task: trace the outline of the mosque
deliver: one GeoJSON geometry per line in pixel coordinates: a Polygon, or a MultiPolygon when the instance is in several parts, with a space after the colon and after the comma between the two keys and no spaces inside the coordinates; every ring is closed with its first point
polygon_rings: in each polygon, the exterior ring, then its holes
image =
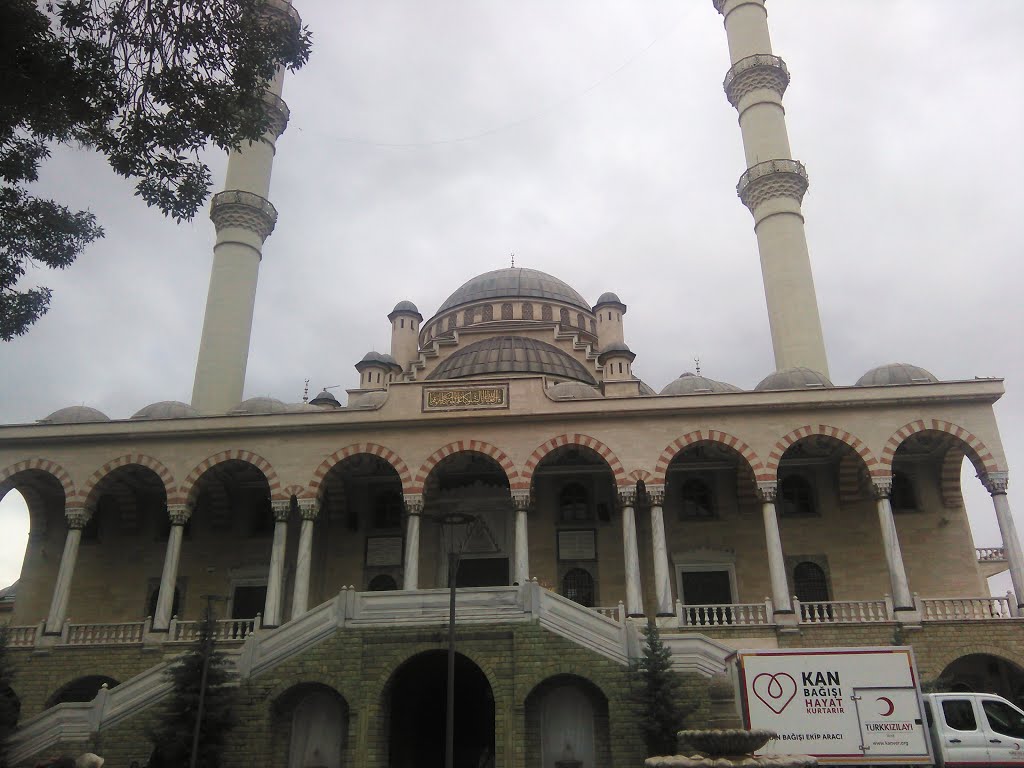
{"type": "Polygon", "coordinates": [[[31,534],[15,599],[5,598],[21,719],[11,764],[29,766],[48,754],[94,751],[116,766],[149,759],[146,731],[159,715],[166,665],[192,639],[209,596],[218,596],[218,635],[237,665],[241,724],[232,734],[224,765],[409,767],[443,765],[449,582],[456,582],[455,765],[504,768],[641,765],[644,745],[630,701],[628,662],[640,652],[638,627],[655,620],[685,682],[698,726],[709,717],[708,690],[724,678],[737,649],[905,644],[913,647],[923,681],[956,690],[985,690],[1024,700],[1024,559],[1007,498],[1008,473],[992,406],[1004,393],[1001,379],[942,381],[915,364],[881,364],[850,385],[830,381],[800,208],[808,174],[791,155],[782,106],[789,70],[771,48],[764,0],[713,0],[727,33],[731,64],[723,87],[738,116],[747,164],[736,191],[754,219],[777,367],[750,392],[693,371],[655,392],[634,374],[627,324],[629,297],[607,291],[592,302],[555,275],[514,266],[469,278],[427,317],[408,299],[390,311],[391,347],[358,360],[345,404],[326,390],[301,403],[242,396],[261,251],[278,218],[268,197],[275,142],[288,124],[279,76],[267,96],[274,123],[263,141],[231,155],[225,187],[210,205],[217,239],[192,403],[155,402],[120,420],[83,405],[63,408],[34,424],[0,426],[0,495],[16,488],[30,506],[31,534]],[[959,483],[965,457],[991,496],[1004,547],[978,550],[973,543],[959,483]],[[1008,569],[1014,590],[990,597],[985,577],[1008,569]]]}

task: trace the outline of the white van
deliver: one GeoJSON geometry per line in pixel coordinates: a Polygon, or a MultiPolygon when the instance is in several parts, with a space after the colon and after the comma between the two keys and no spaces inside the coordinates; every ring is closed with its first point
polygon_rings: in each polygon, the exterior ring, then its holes
{"type": "Polygon", "coordinates": [[[937,766],[1024,766],[1024,711],[999,696],[981,693],[938,693],[923,695],[926,716],[937,766]]]}

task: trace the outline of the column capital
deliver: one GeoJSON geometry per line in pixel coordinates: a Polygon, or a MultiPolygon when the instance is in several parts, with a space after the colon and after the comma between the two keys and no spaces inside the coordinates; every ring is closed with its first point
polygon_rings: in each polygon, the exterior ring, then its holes
{"type": "Polygon", "coordinates": [[[527,490],[525,491],[511,491],[511,497],[513,508],[517,511],[528,511],[532,504],[531,492],[527,490]]]}
{"type": "Polygon", "coordinates": [[[190,519],[192,511],[187,504],[174,504],[167,506],[168,517],[172,526],[184,526],[190,519]]]}
{"type": "Polygon", "coordinates": [[[636,501],[636,492],[634,488],[626,488],[628,489],[619,488],[617,493],[619,504],[623,507],[635,507],[636,501]]]}
{"type": "Polygon", "coordinates": [[[279,499],[277,500],[272,500],[271,505],[275,522],[287,522],[291,512],[291,499],[279,499]]]}
{"type": "Polygon", "coordinates": [[[1002,471],[1000,472],[989,472],[979,475],[979,478],[986,489],[992,496],[1001,495],[1006,495],[1008,488],[1008,471],[1002,471]]]}
{"type": "Polygon", "coordinates": [[[880,476],[871,478],[875,500],[881,500],[886,498],[890,498],[892,493],[893,479],[891,475],[887,476],[880,476]]]}
{"type": "Polygon", "coordinates": [[[70,507],[65,509],[65,516],[67,528],[81,530],[87,525],[92,516],[92,511],[82,507],[70,507]]]}
{"type": "Polygon", "coordinates": [[[665,496],[665,485],[646,485],[646,494],[648,502],[651,506],[663,507],[665,496]]]}
{"type": "Polygon", "coordinates": [[[404,504],[408,515],[422,515],[424,503],[422,494],[404,494],[404,504]]]}
{"type": "Polygon", "coordinates": [[[762,503],[769,503],[773,504],[777,501],[778,485],[777,481],[757,481],[757,491],[762,503]]]}
{"type": "Polygon", "coordinates": [[[298,500],[298,510],[302,520],[315,521],[320,510],[320,500],[315,499],[302,499],[298,500]]]}

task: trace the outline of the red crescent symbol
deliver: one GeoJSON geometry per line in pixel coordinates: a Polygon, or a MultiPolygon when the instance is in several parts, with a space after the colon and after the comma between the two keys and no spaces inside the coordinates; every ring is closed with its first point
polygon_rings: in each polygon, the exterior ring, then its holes
{"type": "Polygon", "coordinates": [[[884,702],[888,705],[888,711],[882,712],[880,714],[881,716],[886,717],[891,716],[893,713],[895,708],[894,704],[892,700],[886,697],[879,697],[875,701],[884,702]]]}

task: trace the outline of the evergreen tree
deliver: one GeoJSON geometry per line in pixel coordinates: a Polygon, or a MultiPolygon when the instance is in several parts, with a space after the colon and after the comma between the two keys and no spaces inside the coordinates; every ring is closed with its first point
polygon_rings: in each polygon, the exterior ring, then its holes
{"type": "Polygon", "coordinates": [[[217,647],[215,622],[209,605],[199,627],[199,637],[189,651],[172,665],[168,671],[173,687],[159,726],[148,734],[154,749],[149,768],[185,768],[189,766],[205,665],[206,675],[196,763],[197,768],[220,768],[221,754],[228,732],[236,725],[234,675],[230,668],[231,661],[217,647]]]}
{"type": "Polygon", "coordinates": [[[682,703],[682,682],[678,674],[672,669],[671,652],[662,642],[657,626],[650,620],[643,632],[642,656],[631,664],[631,676],[634,710],[640,721],[640,726],[646,741],[648,756],[676,754],[676,734],[682,727],[683,720],[693,708],[682,703]]]}
{"type": "Polygon", "coordinates": [[[12,687],[14,675],[10,658],[7,653],[7,644],[8,638],[6,626],[0,625],[0,768],[7,768],[8,764],[7,756],[9,739],[15,731],[19,715],[20,705],[12,687]]]}

